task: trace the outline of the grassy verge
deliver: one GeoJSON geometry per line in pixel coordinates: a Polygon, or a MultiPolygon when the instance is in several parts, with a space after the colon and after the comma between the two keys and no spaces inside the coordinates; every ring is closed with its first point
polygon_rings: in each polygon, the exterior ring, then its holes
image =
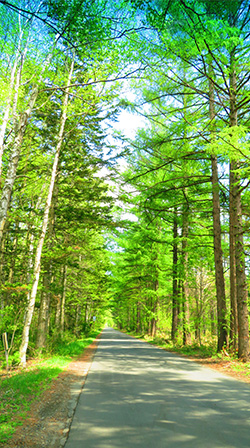
{"type": "Polygon", "coordinates": [[[212,356],[216,356],[216,344],[211,342],[203,345],[195,344],[185,346],[180,344],[175,345],[170,341],[166,341],[166,339],[162,336],[151,337],[147,335],[137,335],[133,333],[130,334],[149,343],[165,349],[168,351],[185,355],[192,357],[199,358],[207,358],[212,356]]]}
{"type": "Polygon", "coordinates": [[[31,403],[37,400],[42,393],[50,386],[51,381],[59,375],[68,365],[74,358],[82,354],[85,348],[93,342],[100,331],[95,331],[85,338],[72,341],[73,342],[62,342],[56,345],[53,354],[46,355],[46,358],[33,359],[31,365],[25,369],[21,370],[17,369],[10,372],[9,376],[0,380],[0,443],[6,442],[11,436],[17,426],[22,424],[22,421],[30,408],[31,403]]]}
{"type": "Polygon", "coordinates": [[[243,362],[239,360],[235,354],[226,351],[219,353],[216,352],[216,343],[214,342],[203,344],[202,345],[196,344],[189,345],[185,346],[181,345],[175,345],[171,342],[165,340],[164,337],[157,336],[154,338],[147,335],[137,335],[131,332],[130,334],[147,342],[162,348],[168,351],[178,354],[187,356],[191,358],[202,360],[209,360],[209,364],[215,366],[224,366],[227,373],[237,374],[238,377],[244,380],[250,378],[250,362],[243,362]]]}

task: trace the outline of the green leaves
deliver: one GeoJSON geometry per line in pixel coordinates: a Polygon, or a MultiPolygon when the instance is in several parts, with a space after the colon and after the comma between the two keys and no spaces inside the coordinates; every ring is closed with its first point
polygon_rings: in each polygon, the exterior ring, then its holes
{"type": "Polygon", "coordinates": [[[216,133],[214,138],[210,143],[206,145],[206,150],[212,154],[227,156],[231,160],[238,160],[242,158],[248,159],[250,155],[249,130],[247,126],[241,125],[230,127],[225,127],[221,130],[216,133]]]}

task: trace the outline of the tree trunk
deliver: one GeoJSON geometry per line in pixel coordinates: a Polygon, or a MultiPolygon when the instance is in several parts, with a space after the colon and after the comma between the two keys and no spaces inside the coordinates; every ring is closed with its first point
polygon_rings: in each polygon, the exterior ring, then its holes
{"type": "MultiPolygon", "coordinates": [[[[47,261],[45,265],[43,281],[43,291],[41,295],[41,299],[39,311],[37,337],[36,346],[40,351],[45,347],[49,328],[49,316],[51,297],[50,287],[52,279],[52,270],[51,261],[47,261]]],[[[53,245],[52,238],[54,232],[55,214],[55,203],[57,195],[57,189],[54,185],[54,193],[52,199],[50,214],[48,236],[47,238],[49,251],[53,249],[53,245]]]]}
{"type": "Polygon", "coordinates": [[[75,328],[74,332],[77,337],[79,337],[81,332],[81,304],[78,303],[77,305],[76,312],[75,324],[75,328]]]}
{"type": "Polygon", "coordinates": [[[183,213],[182,236],[182,282],[181,289],[182,299],[182,303],[183,325],[183,345],[191,344],[191,335],[189,327],[189,312],[188,289],[187,273],[188,265],[188,252],[187,248],[188,240],[187,242],[188,236],[188,232],[189,228],[188,223],[188,206],[185,204],[183,213]]]}
{"type": "Polygon", "coordinates": [[[52,171],[49,189],[47,199],[45,206],[42,228],[36,251],[34,267],[33,283],[32,286],[29,303],[28,303],[21,344],[19,351],[20,351],[21,365],[26,366],[26,354],[28,346],[30,326],[32,320],[40,274],[42,250],[46,234],[47,229],[52,198],[55,182],[59,160],[60,151],[62,146],[64,133],[65,124],[67,119],[67,110],[69,95],[68,89],[70,85],[74,67],[74,58],[73,58],[66,88],[66,92],[64,97],[61,120],[60,121],[60,127],[58,139],[52,171]]]}
{"type": "Polygon", "coordinates": [[[64,332],[65,326],[65,305],[66,295],[67,277],[67,265],[64,265],[63,272],[63,277],[62,292],[61,301],[60,320],[60,333],[62,337],[64,332]]]}
{"type": "Polygon", "coordinates": [[[6,177],[2,191],[0,202],[0,245],[2,240],[4,228],[9,207],[11,196],[12,191],[16,176],[16,172],[20,156],[21,151],[22,143],[28,120],[30,116],[34,106],[36,99],[38,95],[38,88],[36,84],[32,90],[32,91],[27,109],[20,115],[20,119],[16,122],[15,127],[15,137],[13,143],[12,150],[10,156],[6,177]]]}
{"type": "MultiPolygon", "coordinates": [[[[230,197],[233,201],[233,205],[230,209],[232,216],[230,216],[231,222],[230,229],[236,228],[233,237],[235,253],[236,277],[237,306],[238,318],[238,357],[245,360],[249,357],[249,332],[248,309],[248,295],[247,282],[245,270],[245,260],[243,239],[242,216],[241,193],[241,189],[238,172],[239,168],[239,162],[235,161],[232,161],[230,167],[230,177],[231,183],[230,188],[233,188],[230,197]]],[[[237,84],[235,65],[235,50],[233,50],[230,55],[231,59],[230,78],[230,126],[232,127],[237,126],[237,110],[236,106],[237,84]]]]}
{"type": "Polygon", "coordinates": [[[178,328],[178,318],[179,300],[178,277],[178,245],[177,241],[178,235],[177,214],[176,210],[174,213],[173,234],[173,279],[172,302],[172,325],[171,338],[174,343],[176,340],[178,328]]]}
{"type": "Polygon", "coordinates": [[[141,306],[138,302],[137,305],[137,316],[136,329],[136,333],[140,334],[142,332],[141,317],[141,306]]]}
{"type": "MultiPolygon", "coordinates": [[[[89,317],[89,309],[88,298],[85,305],[84,323],[84,327],[85,326],[84,330],[86,330],[89,317]]],[[[129,326],[129,316],[128,314],[128,318],[127,322],[129,326]]]]}
{"type": "MultiPolygon", "coordinates": [[[[7,234],[6,229],[7,225],[5,225],[5,228],[1,244],[0,245],[0,284],[3,284],[5,280],[5,271],[4,273],[5,267],[5,261],[4,256],[6,241],[7,234]]],[[[0,307],[2,311],[5,307],[5,296],[4,294],[0,294],[0,302],[1,304],[0,307]]],[[[2,319],[2,314],[0,314],[0,322],[2,319]]],[[[7,223],[5,224],[8,224],[8,220],[7,223]]]]}
{"type": "MultiPolygon", "coordinates": [[[[150,332],[152,337],[155,337],[157,332],[157,317],[158,301],[158,297],[153,297],[152,302],[152,308],[153,316],[150,323],[150,332]]],[[[154,289],[156,293],[158,291],[159,285],[158,278],[154,283],[154,289]]],[[[157,271],[156,274],[157,276],[157,271]]]]}
{"type": "Polygon", "coordinates": [[[11,108],[12,106],[12,112],[15,119],[16,115],[17,102],[19,91],[21,79],[21,75],[24,61],[26,56],[27,50],[27,45],[21,55],[21,44],[23,36],[23,32],[24,31],[20,30],[18,45],[15,56],[13,66],[11,70],[10,77],[10,82],[8,94],[2,124],[0,130],[0,178],[2,175],[2,160],[4,148],[4,142],[6,131],[10,116],[11,108]],[[20,66],[17,73],[17,69],[20,62],[20,66]],[[16,81],[14,80],[16,76],[16,81]],[[12,97],[14,93],[14,98],[12,97]],[[13,100],[13,105],[11,104],[13,100]]]}
{"type": "Polygon", "coordinates": [[[15,235],[14,239],[13,244],[11,255],[11,259],[10,264],[8,278],[8,283],[12,283],[13,281],[15,267],[16,259],[16,255],[18,243],[18,237],[19,225],[19,221],[16,221],[15,224],[15,235]]]}
{"type": "Polygon", "coordinates": [[[228,344],[227,324],[226,315],[227,311],[226,304],[225,283],[224,279],[223,260],[223,255],[221,243],[221,232],[220,209],[219,186],[218,174],[217,157],[213,155],[211,156],[212,172],[212,186],[213,208],[213,228],[214,250],[215,273],[216,283],[217,309],[217,325],[218,331],[217,352],[221,351],[223,347],[228,344]]]}
{"type": "Polygon", "coordinates": [[[45,347],[47,338],[48,328],[48,323],[50,303],[50,295],[51,273],[51,264],[49,261],[45,266],[45,270],[43,278],[43,290],[41,294],[41,298],[39,312],[37,333],[36,348],[41,351],[45,347]]]}
{"type": "Polygon", "coordinates": [[[204,324],[204,305],[203,307],[204,299],[204,281],[203,272],[203,268],[201,268],[200,273],[199,293],[199,298],[200,306],[199,304],[200,314],[200,344],[202,343],[201,338],[202,330],[204,329],[204,325],[201,324],[204,324]]]}
{"type": "MultiPolygon", "coordinates": [[[[14,132],[14,138],[9,159],[8,167],[0,201],[0,245],[3,235],[4,227],[6,220],[7,214],[10,204],[12,192],[16,176],[17,169],[21,152],[23,139],[26,130],[27,124],[33,110],[38,94],[38,85],[42,78],[44,71],[49,64],[52,57],[52,53],[50,53],[42,68],[42,70],[38,84],[33,85],[26,110],[20,114],[19,119],[17,118],[16,113],[18,91],[20,84],[22,65],[20,67],[17,77],[15,87],[15,92],[13,104],[13,113],[15,117],[14,132]]],[[[27,51],[26,47],[22,59],[22,63],[27,51]]],[[[58,35],[55,40],[54,47],[57,45],[58,35]]]]}
{"type": "MultiPolygon", "coordinates": [[[[19,225],[19,221],[16,221],[15,226],[15,234],[14,238],[11,252],[10,256],[9,267],[8,277],[7,280],[10,285],[12,283],[14,279],[14,274],[16,261],[18,242],[18,235],[19,225]]],[[[11,303],[12,299],[12,293],[7,291],[6,292],[3,296],[5,295],[6,299],[6,303],[7,305],[11,303]]],[[[3,238],[3,242],[4,240],[6,238],[3,238]]],[[[8,241],[7,244],[8,246],[8,241]]]]}
{"type": "MultiPolygon", "coordinates": [[[[245,361],[249,358],[249,330],[248,307],[248,291],[246,275],[245,270],[245,260],[243,238],[242,215],[241,204],[241,200],[240,191],[237,195],[236,205],[236,209],[237,223],[236,227],[235,248],[236,270],[236,283],[237,297],[238,319],[238,357],[245,361]]],[[[237,184],[238,190],[239,190],[241,185],[237,184]]]]}
{"type": "Polygon", "coordinates": [[[59,294],[56,298],[56,309],[55,322],[55,326],[56,330],[59,330],[60,326],[61,312],[61,298],[59,294]]]}
{"type": "Polygon", "coordinates": [[[230,344],[234,351],[237,351],[238,347],[238,320],[237,299],[236,276],[236,266],[235,245],[236,221],[236,200],[235,202],[236,193],[235,188],[236,190],[234,175],[234,166],[230,165],[230,182],[229,217],[229,235],[230,257],[230,344]]]}
{"type": "MultiPolygon", "coordinates": [[[[226,305],[225,283],[223,265],[223,256],[221,240],[221,230],[220,207],[219,186],[218,169],[217,158],[215,154],[211,154],[212,185],[213,220],[213,230],[214,252],[215,273],[217,306],[217,326],[218,330],[217,349],[218,353],[222,350],[223,346],[228,344],[226,313],[227,312],[226,305]]],[[[212,61],[210,61],[209,66],[209,111],[211,123],[210,122],[211,132],[211,138],[213,141],[215,132],[214,126],[215,114],[214,86],[212,80],[214,75],[212,67],[212,61]]]]}
{"type": "Polygon", "coordinates": [[[199,293],[198,282],[199,280],[198,273],[196,273],[196,277],[195,294],[195,302],[196,308],[195,327],[195,338],[197,342],[200,342],[200,333],[201,327],[200,308],[199,293]]]}

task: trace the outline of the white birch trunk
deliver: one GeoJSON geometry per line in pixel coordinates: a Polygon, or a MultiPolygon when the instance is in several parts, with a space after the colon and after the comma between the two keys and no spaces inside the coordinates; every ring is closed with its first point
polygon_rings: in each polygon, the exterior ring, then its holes
{"type": "Polygon", "coordinates": [[[0,202],[0,245],[2,240],[4,228],[8,211],[13,187],[16,176],[16,172],[19,160],[23,138],[28,120],[30,116],[34,106],[36,99],[38,95],[38,85],[34,86],[32,91],[27,109],[22,113],[17,124],[16,122],[15,136],[9,162],[7,173],[4,185],[2,191],[0,202]]]}
{"type": "Polygon", "coordinates": [[[23,35],[23,31],[21,29],[20,22],[19,24],[19,29],[20,31],[19,36],[18,47],[16,51],[14,63],[11,71],[10,78],[10,83],[7,97],[6,106],[0,131],[0,178],[2,174],[2,160],[4,148],[4,140],[8,122],[10,116],[11,104],[13,100],[13,113],[15,114],[18,95],[20,85],[21,75],[23,64],[27,50],[27,45],[20,59],[21,49],[21,44],[23,35]],[[16,79],[15,83],[15,78],[17,70],[20,61],[21,59],[21,63],[16,79]],[[14,99],[13,96],[13,90],[14,92],[14,99]]]}
{"type": "MultiPolygon", "coordinates": [[[[11,71],[10,78],[10,83],[7,98],[6,106],[0,131],[0,178],[2,174],[2,160],[4,149],[4,141],[8,122],[9,122],[11,111],[12,107],[12,116],[16,119],[17,104],[19,92],[21,81],[21,75],[24,62],[27,53],[28,47],[28,39],[26,42],[24,50],[22,51],[21,47],[23,36],[23,31],[21,28],[21,17],[19,13],[19,38],[13,66],[11,71]],[[17,73],[17,68],[20,62],[20,67],[17,73]],[[16,81],[14,80],[16,75],[16,81]]],[[[27,19],[25,26],[27,25],[28,20],[27,19]]]]}
{"type": "Polygon", "coordinates": [[[67,119],[67,110],[69,95],[69,87],[70,85],[74,67],[74,59],[73,57],[68,79],[65,96],[64,97],[62,113],[58,138],[53,166],[48,194],[44,212],[43,222],[41,232],[36,251],[34,266],[34,274],[32,287],[29,301],[27,307],[26,317],[24,325],[21,345],[19,350],[22,367],[26,365],[26,356],[29,339],[30,325],[32,320],[36,297],[40,274],[42,250],[46,234],[49,219],[49,215],[57,171],[60,152],[62,146],[64,133],[65,124],[67,119]]]}
{"type": "MultiPolygon", "coordinates": [[[[21,152],[23,139],[27,124],[33,110],[38,94],[38,87],[39,83],[42,79],[43,74],[50,62],[52,57],[52,51],[48,56],[46,61],[43,67],[38,83],[33,86],[29,99],[28,105],[25,111],[20,114],[19,120],[15,119],[14,139],[12,145],[12,150],[10,156],[5,182],[2,191],[0,202],[0,246],[2,240],[4,228],[9,207],[11,199],[11,196],[16,176],[17,169],[21,152]]],[[[17,78],[15,89],[15,95],[13,101],[13,114],[16,115],[17,95],[17,91],[18,83],[20,83],[21,70],[20,68],[17,78]]],[[[54,48],[57,45],[57,37],[54,44],[54,48]]],[[[26,54],[27,48],[26,47],[25,52],[26,54]]]]}
{"type": "MultiPolygon", "coordinates": [[[[9,90],[9,94],[8,94],[6,106],[0,131],[0,178],[2,174],[2,160],[4,148],[4,140],[7,126],[9,119],[11,106],[12,94],[14,86],[15,76],[17,68],[18,63],[18,59],[16,58],[15,62],[12,68],[11,75],[9,90]]],[[[15,90],[17,90],[17,82],[21,83],[20,82],[20,76],[18,76],[17,79],[16,86],[15,90]]]]}

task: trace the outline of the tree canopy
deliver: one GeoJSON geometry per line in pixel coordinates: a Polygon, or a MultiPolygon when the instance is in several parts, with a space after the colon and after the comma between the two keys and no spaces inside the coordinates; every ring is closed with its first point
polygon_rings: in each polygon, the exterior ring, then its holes
{"type": "Polygon", "coordinates": [[[64,338],[67,333],[78,335],[94,326],[102,326],[112,317],[114,324],[127,331],[161,336],[178,344],[216,340],[218,351],[230,346],[244,361],[249,355],[249,325],[248,321],[249,293],[249,100],[249,57],[250,11],[246,0],[229,1],[187,0],[125,0],[116,4],[106,0],[81,1],[29,0],[0,1],[1,58],[0,161],[1,170],[0,243],[1,333],[7,332],[24,365],[30,353],[44,350],[58,338],[64,338]],[[133,139],[116,131],[116,124],[123,110],[129,113],[131,124],[142,116],[144,124],[133,139]]]}

